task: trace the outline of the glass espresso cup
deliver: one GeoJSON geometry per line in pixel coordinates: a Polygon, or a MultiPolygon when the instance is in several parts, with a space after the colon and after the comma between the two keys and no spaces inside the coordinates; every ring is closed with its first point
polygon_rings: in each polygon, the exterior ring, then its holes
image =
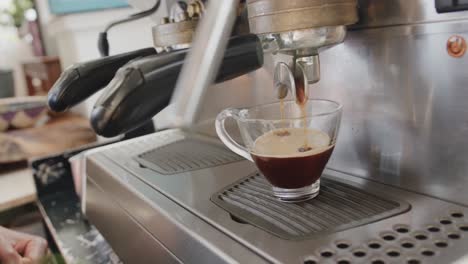
{"type": "Polygon", "coordinates": [[[340,125],[342,106],[338,103],[330,100],[315,99],[307,101],[306,105],[300,106],[294,101],[287,101],[257,106],[245,109],[237,109],[231,108],[223,110],[216,118],[216,131],[223,143],[234,152],[255,163],[258,169],[272,185],[273,195],[280,200],[286,202],[298,202],[308,200],[318,195],[320,187],[320,177],[333,151],[340,125]],[[233,118],[237,123],[244,145],[239,144],[230,136],[225,127],[225,121],[229,118],[233,118]]]}

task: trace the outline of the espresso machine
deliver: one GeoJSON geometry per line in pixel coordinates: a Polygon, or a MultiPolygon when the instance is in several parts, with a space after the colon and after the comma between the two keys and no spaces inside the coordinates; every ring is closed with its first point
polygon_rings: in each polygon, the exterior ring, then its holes
{"type": "MultiPolygon", "coordinates": [[[[98,133],[109,137],[126,132],[153,117],[159,132],[96,149],[86,155],[86,175],[82,189],[83,211],[103,235],[124,263],[411,263],[464,263],[468,261],[468,198],[467,194],[468,120],[466,103],[468,82],[466,48],[468,32],[468,4],[463,1],[429,0],[320,0],[174,1],[166,0],[167,16],[153,25],[154,49],[108,57],[111,61],[126,55],[102,83],[87,86],[105,90],[92,112],[91,122],[98,133]],[[234,154],[221,144],[214,131],[214,119],[221,110],[230,107],[244,107],[297,97],[300,92],[311,98],[327,98],[343,103],[343,117],[336,147],[323,175],[321,192],[315,199],[299,204],[283,204],[271,197],[268,184],[252,163],[234,154]],[[296,86],[298,81],[307,85],[296,86]]],[[[77,103],[73,100],[62,105],[63,90],[79,79],[74,67],[73,79],[64,76],[51,96],[52,106],[64,109],[77,103]]],[[[134,0],[132,4],[141,8],[145,1],[134,0]]],[[[88,90],[78,101],[94,93],[88,90]]]]}

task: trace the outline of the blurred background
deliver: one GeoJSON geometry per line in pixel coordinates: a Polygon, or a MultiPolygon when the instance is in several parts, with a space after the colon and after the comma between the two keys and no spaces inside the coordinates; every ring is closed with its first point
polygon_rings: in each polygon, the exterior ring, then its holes
{"type": "MultiPolygon", "coordinates": [[[[60,162],[70,153],[97,143],[98,139],[89,124],[88,117],[91,107],[99,94],[65,113],[58,114],[50,112],[46,105],[46,95],[62,72],[67,67],[75,63],[98,59],[100,55],[97,47],[98,35],[110,22],[137,12],[124,0],[0,0],[0,225],[38,235],[48,238],[52,251],[58,253],[50,236],[50,229],[46,228],[36,201],[53,200],[54,195],[67,189],[71,180],[69,164],[60,162]]],[[[110,55],[152,46],[152,39],[150,18],[144,18],[114,27],[108,34],[108,39],[111,44],[110,55]]],[[[67,225],[93,237],[97,235],[96,230],[89,226],[78,221],[80,217],[78,197],[74,197],[70,202],[59,209],[74,213],[74,220],[64,219],[55,221],[67,221],[67,225]]],[[[155,1],[148,1],[148,6],[138,6],[143,9],[153,6],[155,1]]],[[[74,239],[65,239],[80,244],[74,239]]],[[[108,258],[107,254],[103,259],[104,263],[108,258]]],[[[67,235],[71,231],[64,231],[67,235]]]]}
{"type": "MultiPolygon", "coordinates": [[[[45,94],[60,74],[61,70],[74,63],[89,60],[99,57],[97,46],[97,37],[99,32],[111,21],[117,17],[123,17],[133,12],[125,0],[105,0],[97,1],[87,0],[83,1],[77,0],[1,0],[0,5],[0,98],[16,96],[38,95],[45,94]],[[33,63],[44,65],[46,74],[40,74],[30,68],[33,63]]],[[[111,55],[118,53],[152,45],[151,32],[147,18],[123,25],[112,30],[108,37],[112,45],[111,55]]]]}

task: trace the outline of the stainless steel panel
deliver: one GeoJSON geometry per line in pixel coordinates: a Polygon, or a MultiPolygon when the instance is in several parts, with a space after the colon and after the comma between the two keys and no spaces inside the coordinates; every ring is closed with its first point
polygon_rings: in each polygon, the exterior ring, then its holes
{"type": "Polygon", "coordinates": [[[345,43],[323,53],[322,58],[323,77],[321,82],[310,88],[312,97],[328,98],[341,102],[344,106],[342,125],[335,150],[330,163],[329,168],[427,194],[444,199],[468,205],[468,197],[465,193],[468,185],[468,162],[468,109],[466,103],[468,99],[468,76],[466,72],[468,61],[466,57],[454,58],[448,55],[445,48],[447,39],[455,33],[468,38],[468,22],[455,21],[440,23],[367,30],[352,32],[345,43]]]}
{"type": "MultiPolygon", "coordinates": [[[[468,157],[468,92],[467,57],[453,58],[446,52],[446,41],[455,33],[468,39],[468,21],[450,21],[444,22],[351,31],[344,43],[321,53],[322,78],[320,82],[309,87],[311,98],[328,98],[344,104],[342,124],[336,147],[328,168],[423,193],[443,199],[468,205],[468,196],[464,193],[468,185],[468,165],[466,161],[468,157]]],[[[274,63],[273,58],[266,56],[266,66],[254,74],[248,75],[219,86],[213,87],[203,111],[203,119],[210,120],[223,108],[258,104],[276,101],[271,74],[274,63]]],[[[207,121],[206,130],[212,130],[213,124],[207,121]]]]}
{"type": "Polygon", "coordinates": [[[210,200],[241,221],[254,225],[283,239],[296,240],[304,240],[314,238],[382,220],[409,210],[411,205],[403,201],[388,198],[367,193],[365,190],[354,188],[349,185],[326,178],[320,178],[320,195],[310,200],[299,203],[288,203],[280,202],[273,194],[271,186],[263,176],[258,173],[254,173],[212,195],[210,200]]]}
{"type": "Polygon", "coordinates": [[[136,157],[135,158],[141,166],[146,167],[166,175],[174,174],[222,165],[242,160],[242,158],[229,150],[224,145],[218,144],[210,144],[204,141],[200,141],[191,139],[186,139],[158,148],[149,151],[141,154],[136,157]]]}
{"type": "Polygon", "coordinates": [[[460,19],[466,19],[468,15],[468,11],[462,11],[449,13],[437,14],[435,6],[435,0],[358,0],[358,11],[359,21],[356,25],[352,25],[351,28],[374,27],[378,27],[394,25],[429,23],[433,22],[460,19]]]}
{"type": "Polygon", "coordinates": [[[112,246],[124,263],[181,263],[181,261],[169,251],[156,239],[150,234],[129,215],[115,204],[99,187],[88,178],[87,181],[87,216],[93,220],[93,223],[109,241],[113,241],[112,246]],[[104,215],[107,217],[95,217],[100,215],[104,215]],[[118,241],[121,243],[116,243],[118,241]]]}
{"type": "MultiPolygon", "coordinates": [[[[383,259],[387,263],[401,263],[411,259],[417,259],[425,263],[450,263],[464,256],[468,242],[468,234],[460,228],[468,224],[468,208],[418,194],[329,170],[324,173],[332,179],[363,189],[370,193],[401,199],[411,204],[412,208],[408,212],[373,223],[303,241],[284,240],[251,225],[239,223],[233,220],[227,212],[209,201],[210,195],[256,170],[251,162],[246,161],[175,175],[163,175],[141,167],[131,157],[155,147],[164,145],[184,135],[179,132],[167,131],[129,141],[91,157],[92,168],[88,173],[99,180],[99,185],[116,194],[114,197],[123,208],[130,211],[135,218],[177,255],[182,254],[189,259],[191,254],[207,254],[204,248],[179,250],[177,244],[182,242],[215,246],[228,256],[244,257],[242,263],[253,263],[249,258],[260,255],[273,263],[299,263],[312,259],[319,263],[335,263],[339,260],[346,259],[354,263],[367,263],[375,259],[383,259]],[[230,251],[234,246],[250,248],[251,255],[230,251]],[[375,250],[367,246],[372,242],[378,242],[381,247],[375,250]],[[408,249],[401,245],[406,241],[411,241],[413,248],[408,249]],[[338,248],[338,244],[344,241],[350,245],[345,249],[338,248]],[[448,247],[439,247],[433,243],[441,241],[445,242],[448,247]],[[219,237],[208,237],[207,231],[215,233],[219,232],[219,237]],[[178,235],[169,236],[161,230],[169,230],[178,235]],[[115,182],[124,182],[118,190],[114,187],[115,182]],[[437,227],[439,231],[433,233],[428,230],[432,227],[437,227]],[[227,236],[232,237],[231,241],[218,239],[227,236]],[[199,235],[198,240],[192,240],[194,234],[199,235]],[[453,213],[460,213],[462,217],[455,217],[453,213]],[[164,214],[165,219],[161,219],[157,214],[164,214]],[[200,226],[200,219],[205,225],[200,226]],[[332,252],[331,257],[325,252],[332,252]],[[127,195],[134,192],[133,197],[127,195]],[[402,227],[405,231],[397,231],[402,227]],[[171,210],[174,206],[179,209],[171,210]],[[366,253],[361,256],[360,251],[366,253]],[[187,232],[188,227],[192,232],[187,232]]],[[[111,220],[107,215],[101,214],[99,217],[111,220]]],[[[195,260],[197,255],[191,255],[195,260]]]]}
{"type": "MultiPolygon", "coordinates": [[[[335,150],[326,173],[332,178],[350,181],[357,187],[406,200],[413,208],[407,213],[367,225],[302,242],[285,241],[252,226],[235,222],[225,211],[208,201],[210,195],[254,171],[254,166],[246,161],[208,169],[168,176],[141,167],[131,158],[146,150],[169,142],[171,131],[130,141],[89,158],[93,165],[88,172],[119,205],[126,210],[154,236],[161,240],[168,249],[185,261],[205,251],[224,261],[261,262],[266,260],[274,262],[299,263],[309,259],[322,263],[335,263],[341,259],[363,264],[378,259],[385,259],[387,263],[402,263],[414,258],[426,263],[450,263],[467,254],[468,234],[460,228],[468,224],[467,199],[466,190],[468,186],[468,107],[467,57],[453,58],[446,53],[446,43],[449,37],[455,34],[468,38],[467,11],[442,14],[436,14],[433,0],[360,0],[360,23],[349,32],[345,43],[321,53],[322,81],[310,87],[311,97],[336,100],[345,105],[342,126],[335,150]],[[375,250],[367,246],[376,241],[382,246],[375,250]],[[410,250],[401,245],[410,240],[414,247],[410,250]],[[465,216],[459,219],[451,216],[455,212],[462,212],[465,216]],[[345,241],[350,245],[345,250],[336,246],[345,241]],[[408,227],[408,233],[396,232],[400,226],[408,227]],[[435,242],[446,242],[447,248],[438,247],[435,242]],[[385,240],[386,234],[394,234],[394,240],[385,240]],[[427,250],[432,251],[434,256],[423,254],[427,250]],[[322,256],[324,252],[332,252],[330,257],[322,256]],[[451,224],[442,224],[447,218],[451,224]],[[427,239],[418,239],[422,233],[427,239]],[[433,226],[439,231],[431,232],[433,226]],[[399,252],[394,257],[391,252],[399,252]]],[[[214,130],[211,121],[219,111],[227,107],[247,106],[275,101],[272,76],[275,57],[266,56],[264,68],[256,72],[210,88],[206,95],[199,120],[208,135],[214,130]]],[[[106,222],[114,221],[111,216],[102,213],[91,218],[106,222]]]]}
{"type": "Polygon", "coordinates": [[[199,114],[199,110],[204,102],[204,97],[209,87],[213,82],[223,57],[230,34],[236,18],[238,0],[225,0],[223,1],[210,1],[207,5],[204,15],[200,19],[191,48],[185,61],[176,85],[171,101],[174,105],[173,112],[173,117],[175,126],[193,126],[199,114]]]}
{"type": "MultiPolygon", "coordinates": [[[[92,154],[88,159],[87,173],[91,179],[105,191],[109,199],[113,200],[122,210],[126,210],[136,221],[147,229],[151,236],[162,242],[166,248],[172,252],[184,263],[265,263],[265,260],[210,225],[183,207],[169,199],[126,171],[126,164],[131,163],[139,167],[137,162],[132,159],[126,160],[119,165],[99,154],[92,154]]],[[[104,222],[111,223],[117,221],[115,215],[106,214],[105,210],[87,214],[92,222],[104,222]]],[[[122,143],[108,150],[112,152],[122,153],[118,150],[128,151],[128,153],[134,153],[143,149],[138,145],[134,147],[122,143]],[[130,146],[126,150],[118,146],[130,146]]],[[[104,231],[103,234],[112,246],[124,248],[127,242],[108,235],[104,231]]],[[[168,181],[175,180],[181,190],[185,190],[183,180],[177,175],[165,175],[168,181]]],[[[176,133],[173,138],[162,137],[158,139],[159,144],[180,140],[183,136],[176,133]]],[[[102,198],[89,195],[86,197],[89,212],[89,206],[102,198]]],[[[209,203],[209,194],[205,202],[209,203]]],[[[119,225],[124,229],[127,225],[119,225]]],[[[186,194],[191,195],[190,189],[186,194]]],[[[128,239],[133,238],[129,234],[128,239]]]]}

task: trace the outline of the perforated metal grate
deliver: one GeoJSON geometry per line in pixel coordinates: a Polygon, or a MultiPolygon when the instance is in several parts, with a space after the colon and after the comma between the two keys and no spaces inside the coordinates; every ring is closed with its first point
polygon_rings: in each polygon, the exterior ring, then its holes
{"type": "Polygon", "coordinates": [[[432,223],[413,230],[410,226],[403,224],[395,224],[392,230],[384,230],[375,237],[370,239],[363,245],[362,243],[354,244],[351,237],[349,240],[335,240],[332,244],[320,249],[317,253],[304,261],[304,264],[308,264],[323,263],[329,261],[336,263],[364,263],[363,261],[374,264],[401,263],[415,264],[426,263],[442,263],[437,261],[437,257],[443,251],[453,246],[463,238],[468,232],[468,223],[466,217],[463,212],[458,211],[456,212],[450,212],[445,216],[432,223]]]}
{"type": "Polygon", "coordinates": [[[197,170],[218,166],[242,160],[242,158],[220,145],[203,141],[188,138],[168,144],[164,146],[156,148],[138,155],[136,159],[140,165],[151,169],[162,174],[174,174],[197,170]]]}
{"type": "Polygon", "coordinates": [[[240,181],[222,190],[211,197],[212,201],[229,212],[236,219],[246,222],[285,239],[305,239],[315,235],[339,231],[376,221],[404,212],[410,208],[409,204],[402,201],[396,201],[374,195],[349,185],[322,177],[320,195],[313,199],[299,204],[282,203],[274,198],[269,184],[262,175],[255,174],[240,181]]]}

